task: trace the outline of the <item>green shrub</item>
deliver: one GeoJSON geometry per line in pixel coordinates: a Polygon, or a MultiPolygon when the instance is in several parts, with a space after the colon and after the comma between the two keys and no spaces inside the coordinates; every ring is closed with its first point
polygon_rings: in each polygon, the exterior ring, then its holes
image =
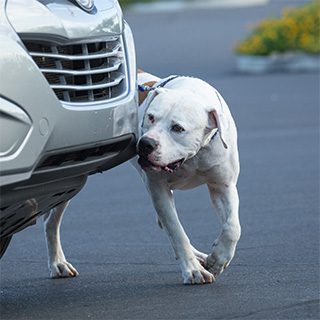
{"type": "Polygon", "coordinates": [[[237,44],[235,48],[236,53],[246,55],[269,55],[273,53],[281,53],[291,51],[306,52],[304,53],[316,54],[320,54],[320,1],[317,0],[298,8],[292,9],[286,8],[280,18],[270,18],[262,21],[253,29],[251,34],[245,39],[237,44]]]}

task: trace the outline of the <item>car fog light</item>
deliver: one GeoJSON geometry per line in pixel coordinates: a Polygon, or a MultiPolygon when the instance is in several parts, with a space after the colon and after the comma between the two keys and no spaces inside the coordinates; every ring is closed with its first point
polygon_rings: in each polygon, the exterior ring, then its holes
{"type": "Polygon", "coordinates": [[[21,108],[6,100],[0,97],[0,158],[9,156],[15,153],[22,144],[26,138],[32,126],[31,120],[25,112],[21,108]]]}

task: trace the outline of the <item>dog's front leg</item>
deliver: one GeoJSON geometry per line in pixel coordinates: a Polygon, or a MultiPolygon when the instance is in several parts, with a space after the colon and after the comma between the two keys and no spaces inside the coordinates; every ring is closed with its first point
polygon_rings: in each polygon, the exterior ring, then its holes
{"type": "Polygon", "coordinates": [[[166,231],[168,235],[174,250],[176,258],[179,262],[182,273],[184,284],[195,284],[212,283],[214,279],[213,275],[204,268],[197,259],[193,251],[188,238],[179,220],[176,210],[173,197],[172,192],[165,183],[158,180],[154,181],[148,179],[148,187],[153,203],[158,215],[158,218],[162,226],[166,231]]]}
{"type": "Polygon", "coordinates": [[[60,227],[62,218],[65,210],[69,202],[67,202],[57,206],[45,215],[44,216],[44,224],[45,232],[48,254],[48,265],[50,273],[51,278],[70,277],[74,277],[78,275],[77,271],[66,259],[64,253],[62,249],[60,238],[60,227]]]}
{"type": "Polygon", "coordinates": [[[230,263],[235,253],[237,243],[240,237],[241,231],[238,212],[239,208],[239,201],[237,189],[235,185],[223,185],[216,187],[209,187],[210,195],[215,209],[222,223],[222,230],[219,236],[214,243],[212,253],[208,256],[206,268],[216,277],[223,272],[223,271],[230,263]]]}

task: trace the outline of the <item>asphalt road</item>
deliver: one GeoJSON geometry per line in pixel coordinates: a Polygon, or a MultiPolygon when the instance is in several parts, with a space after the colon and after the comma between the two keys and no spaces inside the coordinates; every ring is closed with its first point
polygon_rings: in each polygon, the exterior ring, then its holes
{"type": "MultiPolygon", "coordinates": [[[[127,12],[126,16],[135,34],[139,66],[159,75],[184,74],[200,77],[210,82],[223,94],[231,109],[238,126],[241,169],[239,184],[242,236],[234,261],[214,284],[202,286],[184,286],[167,237],[157,226],[153,208],[137,173],[128,163],[100,175],[91,176],[85,187],[71,204],[62,224],[62,238],[66,255],[79,271],[79,277],[72,279],[50,280],[46,264],[46,251],[41,220],[37,225],[16,235],[1,262],[1,319],[149,319],[319,319],[319,77],[316,73],[272,74],[255,76],[236,74],[231,49],[235,40],[246,34],[246,25],[256,23],[261,17],[279,13],[282,6],[303,2],[302,1],[273,1],[269,6],[238,9],[208,10],[146,15],[127,12]]],[[[206,188],[201,187],[194,190],[176,193],[177,207],[182,221],[194,245],[204,251],[209,251],[219,231],[219,224],[211,206],[206,188]]]]}

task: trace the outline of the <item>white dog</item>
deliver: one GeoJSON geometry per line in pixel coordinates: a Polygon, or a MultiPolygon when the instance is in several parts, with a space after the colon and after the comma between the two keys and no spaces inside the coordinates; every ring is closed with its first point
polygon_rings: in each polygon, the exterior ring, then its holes
{"type": "Polygon", "coordinates": [[[138,77],[138,82],[140,86],[139,107],[139,139],[137,145],[137,149],[139,157],[135,164],[141,175],[149,192],[158,215],[159,224],[168,234],[181,269],[184,283],[189,284],[211,283],[228,266],[234,255],[241,231],[238,213],[239,201],[236,185],[239,173],[239,164],[236,127],[228,107],[218,91],[202,80],[194,78],[171,76],[164,80],[139,70],[138,77]],[[193,188],[206,183],[208,187],[214,208],[222,223],[221,233],[214,243],[212,252],[209,256],[196,250],[191,244],[179,220],[174,202],[172,190],[193,188]]]}
{"type": "MultiPolygon", "coordinates": [[[[237,133],[235,125],[227,105],[218,92],[208,84],[201,80],[193,78],[172,76],[165,79],[160,79],[150,74],[143,72],[138,72],[138,82],[142,91],[139,95],[140,105],[138,109],[140,135],[137,146],[139,156],[132,162],[141,174],[151,197],[155,208],[157,212],[159,225],[166,230],[181,268],[184,284],[191,284],[211,283],[228,266],[234,255],[241,231],[238,214],[239,201],[236,185],[239,173],[239,163],[237,145],[237,133]],[[209,256],[195,249],[191,244],[178,218],[174,202],[172,190],[193,188],[205,183],[208,187],[214,208],[222,223],[222,230],[219,236],[215,241],[212,252],[209,256]]],[[[77,276],[78,272],[66,259],[60,243],[60,225],[62,217],[68,203],[59,206],[44,216],[48,255],[48,261],[51,278],[77,276]]]]}

